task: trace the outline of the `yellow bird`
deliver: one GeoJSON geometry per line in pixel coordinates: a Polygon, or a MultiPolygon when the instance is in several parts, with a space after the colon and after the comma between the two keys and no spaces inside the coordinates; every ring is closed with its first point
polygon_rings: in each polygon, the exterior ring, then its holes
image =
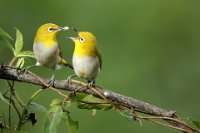
{"type": "Polygon", "coordinates": [[[57,70],[61,68],[60,65],[61,64],[68,66],[72,68],[72,66],[65,61],[62,57],[60,49],[56,39],[57,33],[60,31],[64,31],[70,29],[66,26],[67,27],[60,27],[57,25],[52,23],[48,23],[39,27],[39,29],[38,29],[34,40],[33,49],[34,54],[35,58],[37,61],[36,65],[30,67],[39,66],[43,66],[47,68],[49,68],[53,70],[53,73],[51,78],[49,82],[49,84],[53,84],[54,80],[55,69],[56,70],[57,70]]]}
{"type": "Polygon", "coordinates": [[[75,31],[76,31],[78,36],[76,37],[69,37],[75,44],[75,48],[72,61],[75,74],[76,75],[69,76],[68,79],[69,83],[71,79],[71,78],[75,76],[80,76],[78,77],[84,78],[88,80],[88,86],[92,86],[95,84],[95,80],[97,76],[100,71],[102,64],[102,59],[100,53],[98,52],[96,38],[92,33],[88,32],[77,32],[76,28],[75,31]]]}

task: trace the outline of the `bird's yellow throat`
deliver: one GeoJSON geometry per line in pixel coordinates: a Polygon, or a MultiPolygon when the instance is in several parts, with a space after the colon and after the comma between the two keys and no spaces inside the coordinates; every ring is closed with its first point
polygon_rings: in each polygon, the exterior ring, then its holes
{"type": "Polygon", "coordinates": [[[76,40],[75,43],[75,47],[74,54],[76,54],[78,56],[96,56],[97,54],[97,50],[95,45],[93,44],[87,43],[81,44],[83,43],[77,42],[80,40],[76,40]]]}
{"type": "Polygon", "coordinates": [[[51,34],[40,36],[42,35],[37,35],[34,40],[35,43],[39,42],[37,43],[43,43],[46,47],[50,47],[56,45],[57,44],[56,41],[57,43],[56,38],[56,33],[52,34],[51,34]]]}

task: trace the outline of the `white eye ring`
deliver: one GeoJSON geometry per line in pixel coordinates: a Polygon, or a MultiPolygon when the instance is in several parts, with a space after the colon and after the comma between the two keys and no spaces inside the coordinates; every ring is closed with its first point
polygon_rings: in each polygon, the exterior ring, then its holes
{"type": "Polygon", "coordinates": [[[79,40],[82,44],[85,40],[84,38],[80,38],[79,40]]]}
{"type": "Polygon", "coordinates": [[[48,29],[49,32],[53,32],[54,30],[54,28],[50,26],[48,29]]]}

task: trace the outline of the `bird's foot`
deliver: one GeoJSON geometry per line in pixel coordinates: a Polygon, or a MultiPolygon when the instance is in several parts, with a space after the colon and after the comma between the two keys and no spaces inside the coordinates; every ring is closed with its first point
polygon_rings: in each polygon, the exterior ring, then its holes
{"type": "Polygon", "coordinates": [[[67,78],[67,83],[70,84],[73,82],[71,81],[73,77],[77,76],[76,75],[72,75],[67,78]]]}
{"type": "Polygon", "coordinates": [[[87,86],[90,87],[88,88],[95,87],[95,81],[88,81],[88,82],[87,86]]]}
{"type": "Polygon", "coordinates": [[[50,79],[48,83],[48,86],[54,86],[54,81],[56,80],[52,80],[50,79]]]}
{"type": "Polygon", "coordinates": [[[27,74],[28,70],[32,67],[30,66],[24,68],[20,68],[20,74],[23,74],[21,73],[26,74],[27,74]]]}
{"type": "Polygon", "coordinates": [[[32,65],[34,66],[23,67],[25,68],[20,68],[20,74],[23,74],[21,73],[26,74],[30,68],[37,67],[37,65],[32,65]]]}
{"type": "Polygon", "coordinates": [[[67,79],[67,83],[70,84],[71,84],[71,81],[72,77],[70,75],[67,79]]]}
{"type": "Polygon", "coordinates": [[[23,74],[21,73],[26,74],[28,70],[27,68],[20,68],[20,74],[23,74]]]}
{"type": "Polygon", "coordinates": [[[48,83],[49,86],[54,86],[55,79],[54,76],[54,74],[50,79],[48,83]]]}

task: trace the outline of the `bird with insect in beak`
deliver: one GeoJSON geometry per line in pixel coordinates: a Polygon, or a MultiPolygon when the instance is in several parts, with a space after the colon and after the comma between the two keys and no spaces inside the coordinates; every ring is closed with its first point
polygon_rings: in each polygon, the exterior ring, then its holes
{"type": "Polygon", "coordinates": [[[96,37],[91,33],[89,32],[79,32],[75,29],[74,29],[77,34],[77,37],[68,37],[74,42],[75,46],[75,47],[73,55],[72,62],[75,74],[76,75],[69,76],[68,79],[69,84],[70,82],[72,77],[73,77],[77,76],[85,79],[88,81],[88,86],[92,87],[95,83],[95,80],[97,76],[100,71],[102,64],[102,59],[100,53],[98,52],[97,45],[96,37]]]}
{"type": "Polygon", "coordinates": [[[53,73],[49,82],[50,85],[53,85],[54,81],[54,79],[55,71],[60,69],[61,68],[60,64],[62,64],[71,68],[73,67],[65,61],[62,57],[62,55],[57,41],[56,38],[58,32],[67,30],[70,29],[66,26],[67,27],[60,27],[57,25],[52,23],[48,23],[39,27],[36,34],[34,41],[33,48],[34,55],[37,62],[34,66],[30,66],[26,68],[26,70],[33,67],[42,66],[49,68],[53,70],[53,73]]]}

